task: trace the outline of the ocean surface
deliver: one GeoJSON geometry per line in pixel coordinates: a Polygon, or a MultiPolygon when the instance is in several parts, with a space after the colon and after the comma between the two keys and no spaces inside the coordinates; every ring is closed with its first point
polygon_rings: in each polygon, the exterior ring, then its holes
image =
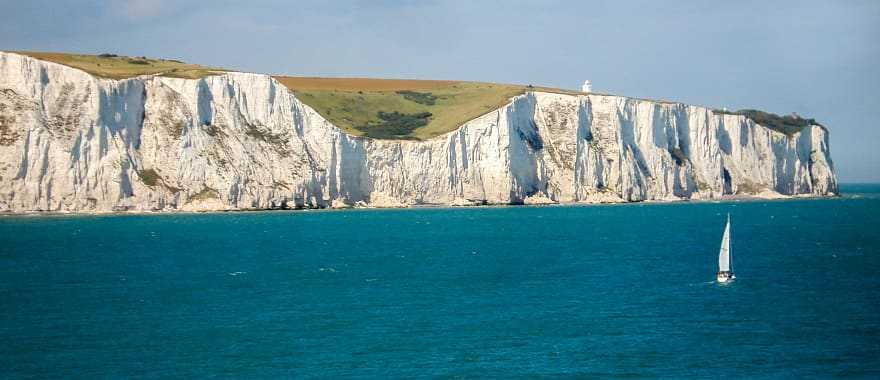
{"type": "Polygon", "coordinates": [[[783,378],[880,377],[880,185],[848,185],[842,198],[830,199],[542,207],[509,207],[89,216],[0,216],[0,378],[418,378],[565,378],[618,376],[632,378],[783,378]],[[732,217],[732,258],[737,280],[728,286],[713,283],[725,214],[732,217]]]}

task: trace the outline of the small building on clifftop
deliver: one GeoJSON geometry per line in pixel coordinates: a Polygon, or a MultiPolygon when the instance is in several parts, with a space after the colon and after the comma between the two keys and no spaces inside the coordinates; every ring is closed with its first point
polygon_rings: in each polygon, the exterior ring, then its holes
{"type": "Polygon", "coordinates": [[[582,85],[581,90],[583,92],[587,93],[592,92],[591,82],[589,80],[585,80],[582,85]]]}

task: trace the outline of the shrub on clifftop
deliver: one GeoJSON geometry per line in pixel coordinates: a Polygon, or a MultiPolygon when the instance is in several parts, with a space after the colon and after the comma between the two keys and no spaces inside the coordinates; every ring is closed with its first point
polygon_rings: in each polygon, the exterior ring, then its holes
{"type": "Polygon", "coordinates": [[[744,109],[737,111],[713,110],[717,114],[721,114],[742,115],[752,120],[756,123],[771,129],[790,136],[800,131],[805,127],[812,125],[817,125],[822,126],[815,119],[809,118],[803,118],[795,114],[782,116],[775,114],[752,109],[744,109]]]}
{"type": "Polygon", "coordinates": [[[357,129],[370,132],[371,136],[378,138],[398,138],[408,135],[414,130],[426,125],[432,115],[430,112],[422,112],[410,114],[402,113],[396,111],[390,112],[378,111],[377,116],[380,122],[372,122],[367,125],[358,126],[357,129]]]}

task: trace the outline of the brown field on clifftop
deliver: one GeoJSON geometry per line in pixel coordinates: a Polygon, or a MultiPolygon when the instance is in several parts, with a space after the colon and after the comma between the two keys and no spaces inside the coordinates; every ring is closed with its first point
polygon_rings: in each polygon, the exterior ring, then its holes
{"type": "MultiPolygon", "coordinates": [[[[423,140],[450,132],[467,122],[502,107],[514,97],[529,91],[542,91],[577,94],[573,91],[521,85],[444,80],[308,77],[274,76],[273,78],[292,91],[298,99],[315,110],[332,123],[350,134],[383,139],[408,139],[423,140]]],[[[226,70],[185,63],[175,60],[108,54],[94,55],[40,52],[16,52],[38,59],[57,63],[82,70],[98,77],[116,79],[132,78],[141,75],[157,75],[193,79],[222,73],[226,70]]]]}
{"type": "Polygon", "coordinates": [[[304,77],[274,76],[274,78],[287,87],[292,90],[311,91],[349,91],[353,92],[362,91],[403,91],[430,90],[450,86],[460,82],[459,81],[437,80],[386,79],[364,78],[339,78],[317,77],[304,77]]]}

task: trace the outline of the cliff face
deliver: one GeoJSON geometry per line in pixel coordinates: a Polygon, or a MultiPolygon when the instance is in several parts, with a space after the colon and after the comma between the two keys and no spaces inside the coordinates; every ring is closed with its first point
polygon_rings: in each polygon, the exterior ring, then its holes
{"type": "Polygon", "coordinates": [[[399,206],[422,204],[461,205],[480,204],[602,202],[717,198],[727,194],[746,194],[770,197],[782,195],[829,195],[838,192],[825,128],[811,125],[792,137],[767,129],[740,115],[718,115],[707,108],[602,95],[568,95],[534,92],[514,98],[506,106],[471,121],[451,133],[425,141],[374,140],[347,135],[296,99],[295,95],[266,75],[231,73],[192,80],[145,76],[121,81],[98,79],[78,70],[10,53],[0,53],[0,212],[48,211],[195,210],[259,209],[288,207],[399,206]]]}

